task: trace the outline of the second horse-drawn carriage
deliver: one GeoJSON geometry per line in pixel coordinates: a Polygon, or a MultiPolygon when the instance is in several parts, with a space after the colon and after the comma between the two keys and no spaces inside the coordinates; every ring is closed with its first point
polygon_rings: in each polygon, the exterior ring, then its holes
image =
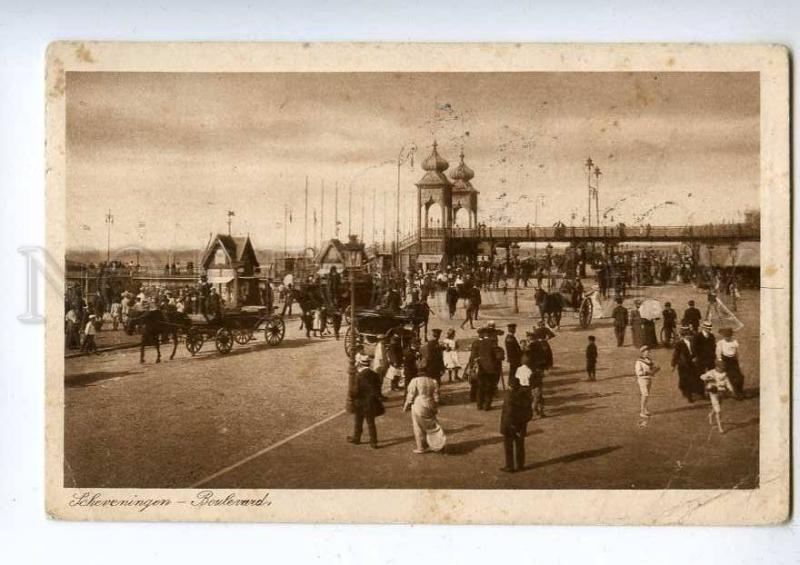
{"type": "Polygon", "coordinates": [[[423,320],[410,311],[394,311],[379,309],[369,309],[365,310],[357,310],[354,323],[349,326],[345,334],[344,347],[347,356],[351,356],[353,343],[364,345],[369,344],[376,344],[380,341],[389,342],[393,336],[398,336],[403,348],[409,345],[411,340],[419,337],[419,330],[424,324],[423,320]]]}
{"type": "Polygon", "coordinates": [[[579,325],[583,328],[589,328],[593,315],[593,304],[590,294],[585,292],[578,278],[563,278],[556,292],[548,292],[540,288],[536,290],[535,300],[540,312],[541,319],[547,323],[551,328],[560,328],[563,311],[572,311],[576,313],[579,325]]]}

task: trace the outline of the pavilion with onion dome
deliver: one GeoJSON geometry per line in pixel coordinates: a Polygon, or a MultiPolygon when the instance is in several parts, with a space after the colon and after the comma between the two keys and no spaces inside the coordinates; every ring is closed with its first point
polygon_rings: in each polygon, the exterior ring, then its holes
{"type": "Polygon", "coordinates": [[[472,257],[477,256],[477,248],[473,241],[465,246],[463,241],[450,241],[450,235],[453,228],[477,228],[477,200],[478,194],[471,182],[475,175],[474,171],[465,164],[463,148],[460,154],[460,163],[450,173],[450,178],[445,174],[449,167],[448,161],[438,153],[438,144],[434,141],[431,153],[421,164],[424,174],[416,184],[417,190],[417,229],[414,235],[403,240],[400,246],[400,255],[401,265],[404,269],[420,267],[427,270],[447,265],[454,254],[463,254],[472,257]]]}

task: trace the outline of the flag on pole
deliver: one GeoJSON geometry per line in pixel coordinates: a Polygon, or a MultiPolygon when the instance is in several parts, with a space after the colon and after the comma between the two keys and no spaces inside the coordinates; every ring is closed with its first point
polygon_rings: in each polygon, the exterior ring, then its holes
{"type": "Polygon", "coordinates": [[[732,327],[735,331],[739,331],[744,325],[722,301],[718,298],[716,298],[718,314],[720,319],[718,324],[722,327],[732,327]]]}

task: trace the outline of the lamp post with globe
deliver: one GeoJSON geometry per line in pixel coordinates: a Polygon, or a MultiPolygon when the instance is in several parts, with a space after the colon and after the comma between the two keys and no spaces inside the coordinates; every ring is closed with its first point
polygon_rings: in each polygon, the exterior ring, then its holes
{"type": "Polygon", "coordinates": [[[344,256],[343,258],[348,270],[348,274],[350,291],[350,305],[351,329],[349,333],[350,343],[350,354],[348,357],[348,387],[346,403],[346,408],[349,413],[354,412],[353,401],[357,389],[355,360],[356,348],[356,319],[355,310],[356,306],[355,295],[355,275],[360,269],[362,265],[364,253],[364,245],[358,241],[357,236],[350,234],[348,243],[344,246],[344,256]]]}

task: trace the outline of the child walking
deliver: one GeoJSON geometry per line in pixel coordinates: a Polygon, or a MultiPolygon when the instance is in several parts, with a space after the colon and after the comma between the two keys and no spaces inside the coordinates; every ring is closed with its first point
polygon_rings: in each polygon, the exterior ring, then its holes
{"type": "Polygon", "coordinates": [[[447,332],[446,337],[442,342],[444,349],[443,355],[444,359],[444,363],[448,374],[448,382],[456,381],[460,381],[459,372],[461,367],[459,361],[457,349],[457,343],[455,337],[456,333],[454,329],[450,328],[447,332]]]}
{"type": "Polygon", "coordinates": [[[587,381],[596,381],[596,364],[598,355],[598,351],[595,342],[595,336],[588,336],[588,344],[586,348],[586,363],[587,381]]]}
{"type": "Polygon", "coordinates": [[[721,423],[721,396],[726,390],[730,392],[735,392],[734,388],[731,383],[725,371],[725,367],[723,361],[718,359],[715,364],[715,368],[708,371],[700,376],[705,384],[705,389],[708,393],[711,404],[711,410],[708,415],[709,425],[714,425],[715,420],[718,429],[720,433],[725,433],[721,423]]]}
{"type": "Polygon", "coordinates": [[[97,332],[96,321],[97,315],[91,314],[86,325],[84,333],[85,333],[84,338],[83,348],[87,355],[93,353],[98,354],[95,338],[97,332]]]}
{"type": "Polygon", "coordinates": [[[642,346],[640,349],[640,356],[636,361],[634,367],[634,371],[640,391],[640,418],[648,418],[650,413],[647,407],[650,393],[652,376],[657,373],[660,368],[653,361],[650,357],[650,351],[648,346],[642,346]]]}

